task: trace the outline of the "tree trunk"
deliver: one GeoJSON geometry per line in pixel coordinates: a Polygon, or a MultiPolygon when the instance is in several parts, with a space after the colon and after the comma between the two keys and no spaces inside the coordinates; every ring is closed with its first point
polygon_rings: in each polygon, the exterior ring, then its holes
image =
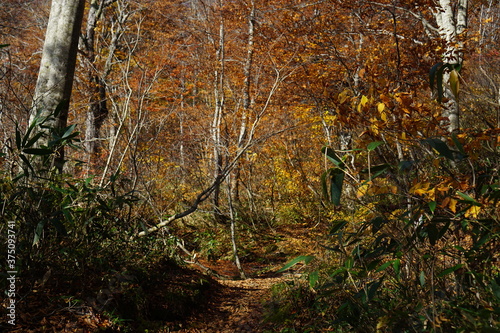
{"type": "MultiPolygon", "coordinates": [[[[244,147],[247,138],[248,126],[248,119],[249,113],[252,103],[251,95],[250,91],[252,78],[252,72],[254,48],[255,2],[251,1],[250,15],[248,21],[247,55],[245,60],[244,73],[243,98],[243,108],[241,116],[241,122],[237,145],[238,152],[244,147]]],[[[240,170],[239,162],[235,167],[231,194],[232,196],[233,202],[239,203],[240,170]]]]}
{"type": "MultiPolygon", "coordinates": [[[[467,23],[468,0],[459,0],[455,11],[450,0],[440,0],[439,5],[434,13],[440,36],[445,42],[446,46],[446,50],[442,60],[446,64],[461,64],[463,60],[463,42],[461,42],[460,37],[466,31],[467,23]]],[[[447,126],[450,133],[457,131],[460,127],[459,114],[460,116],[458,99],[448,84],[444,87],[443,96],[446,100],[443,106],[443,118],[449,119],[447,126]]],[[[449,82],[450,78],[450,72],[446,72],[443,76],[443,82],[449,82]]]]}
{"type": "MultiPolygon", "coordinates": [[[[213,155],[214,169],[214,178],[216,179],[221,177],[223,166],[223,144],[221,134],[221,127],[223,116],[225,100],[224,84],[225,82],[225,34],[224,19],[221,13],[219,31],[219,44],[216,53],[218,65],[215,71],[214,80],[214,94],[215,104],[214,115],[212,123],[212,139],[214,147],[213,155]]],[[[213,195],[214,215],[215,221],[220,221],[221,217],[220,204],[220,184],[218,184],[215,189],[213,195]]]]}
{"type": "MultiPolygon", "coordinates": [[[[33,108],[30,118],[30,125],[34,122],[37,115],[42,118],[46,118],[44,125],[54,129],[66,127],[70,97],[72,89],[80,32],[84,10],[85,0],[53,0],[50,13],[39,73],[34,96],[33,108]],[[59,105],[59,114],[53,114],[59,105]]],[[[54,160],[53,165],[62,171],[64,160],[64,150],[60,149],[58,156],[54,160]]],[[[47,128],[46,135],[40,145],[48,145],[50,138],[47,128]]]]}
{"type": "Polygon", "coordinates": [[[101,128],[109,113],[107,92],[108,88],[106,82],[108,77],[112,70],[112,61],[115,56],[115,52],[124,30],[124,25],[130,14],[125,10],[120,10],[117,19],[118,24],[111,31],[110,39],[107,45],[107,54],[105,63],[103,68],[99,69],[99,65],[96,58],[96,47],[98,47],[98,42],[96,39],[96,30],[99,21],[104,21],[103,18],[106,8],[118,0],[91,0],[89,11],[87,17],[87,22],[86,33],[84,39],[84,43],[86,50],[86,54],[90,87],[89,92],[89,108],[87,112],[85,131],[85,145],[91,164],[101,160],[99,156],[96,156],[100,149],[100,143],[99,143],[101,128]]]}
{"type": "Polygon", "coordinates": [[[228,199],[230,219],[230,227],[231,241],[233,253],[234,262],[239,272],[241,280],[247,278],[243,268],[241,264],[238,252],[238,248],[236,230],[236,215],[234,209],[233,203],[231,197],[231,181],[230,177],[227,178],[228,188],[228,199]]]}
{"type": "Polygon", "coordinates": [[[89,109],[87,113],[85,137],[85,145],[88,153],[92,156],[97,152],[99,146],[96,140],[99,136],[101,126],[108,113],[106,102],[106,88],[104,82],[96,71],[95,34],[97,23],[102,14],[106,1],[102,0],[92,0],[90,6],[87,18],[87,23],[85,41],[86,53],[89,66],[90,98],[89,105],[89,109]]]}

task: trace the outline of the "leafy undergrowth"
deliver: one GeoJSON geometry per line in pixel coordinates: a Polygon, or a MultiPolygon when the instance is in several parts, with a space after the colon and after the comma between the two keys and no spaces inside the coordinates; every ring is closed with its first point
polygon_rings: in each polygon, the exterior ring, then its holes
{"type": "Polygon", "coordinates": [[[72,265],[59,259],[45,265],[38,264],[36,269],[23,271],[19,276],[20,286],[16,311],[16,326],[5,325],[0,328],[12,332],[229,332],[257,332],[272,331],[273,322],[264,323],[263,304],[270,300],[271,286],[291,277],[275,273],[287,259],[299,252],[313,252],[318,245],[311,236],[315,230],[304,224],[293,228],[277,228],[273,237],[269,237],[257,247],[256,239],[243,250],[252,254],[245,257],[242,264],[249,280],[236,280],[238,272],[232,260],[204,257],[196,260],[202,266],[181,264],[177,261],[156,255],[133,257],[131,253],[140,250],[132,248],[89,260],[85,267],[68,269],[72,265]],[[213,278],[210,272],[216,273],[224,279],[213,278]]]}
{"type": "MultiPolygon", "coordinates": [[[[414,152],[420,154],[420,159],[409,162],[420,164],[420,169],[409,172],[402,170],[402,165],[379,164],[368,169],[368,179],[360,183],[356,194],[345,200],[351,204],[351,214],[333,209],[331,224],[321,257],[303,254],[288,263],[286,269],[300,262],[311,263],[301,281],[287,282],[275,287],[267,317],[285,332],[500,332],[500,270],[498,252],[500,238],[498,168],[498,160],[477,158],[472,148],[464,146],[457,137],[452,137],[448,143],[455,146],[456,152],[439,139],[422,140],[421,144],[429,145],[436,151],[428,151],[417,146],[414,152]],[[482,183],[479,187],[476,182],[476,170],[481,170],[482,183]]],[[[324,194],[339,209],[344,173],[349,173],[343,160],[332,150],[325,147],[324,152],[335,166],[324,173],[324,194]]],[[[385,142],[380,141],[368,144],[366,152],[374,151],[385,142]]],[[[359,148],[358,155],[364,150],[359,148]]]]}
{"type": "Polygon", "coordinates": [[[220,287],[213,279],[194,270],[182,267],[170,260],[161,259],[148,267],[124,267],[120,270],[98,271],[88,271],[85,275],[77,276],[68,273],[62,274],[50,271],[40,274],[34,272],[22,277],[24,287],[19,291],[19,300],[16,311],[18,315],[15,327],[11,332],[44,332],[48,331],[67,332],[87,332],[102,331],[141,332],[147,330],[159,330],[167,324],[173,328],[177,323],[185,320],[194,313],[205,309],[210,294],[214,294],[220,287]]]}

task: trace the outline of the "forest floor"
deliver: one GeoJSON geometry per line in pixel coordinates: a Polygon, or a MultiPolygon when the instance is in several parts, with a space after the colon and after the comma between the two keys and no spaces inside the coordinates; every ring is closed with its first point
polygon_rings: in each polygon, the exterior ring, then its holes
{"type": "MultiPolygon", "coordinates": [[[[296,225],[292,228],[278,231],[284,237],[273,250],[277,255],[260,253],[256,255],[261,259],[267,257],[267,264],[252,262],[243,263],[243,267],[248,278],[243,280],[236,278],[239,274],[233,262],[226,260],[218,260],[214,262],[199,260],[202,265],[226,277],[231,277],[236,279],[217,279],[218,287],[216,291],[210,295],[206,311],[198,312],[172,330],[166,330],[161,332],[198,333],[242,333],[251,332],[255,333],[268,332],[275,332],[273,323],[265,320],[273,300],[273,286],[295,279],[301,274],[281,273],[276,273],[287,261],[299,255],[318,253],[318,240],[324,234],[324,230],[305,225],[296,225]]],[[[270,246],[261,246],[262,249],[270,246]]]]}
{"type": "Polygon", "coordinates": [[[271,298],[271,289],[273,285],[283,282],[291,277],[283,275],[267,274],[262,276],[250,277],[243,280],[235,280],[223,279],[217,280],[221,287],[210,298],[209,305],[207,311],[195,314],[187,321],[181,324],[177,332],[184,333],[212,332],[229,333],[235,332],[235,333],[258,332],[271,331],[272,328],[270,324],[264,322],[265,314],[265,304],[269,302],[271,298]]]}
{"type": "Polygon", "coordinates": [[[272,247],[274,253],[259,254],[258,258],[265,261],[253,260],[242,262],[248,279],[237,279],[238,272],[233,262],[226,260],[198,260],[200,264],[214,272],[219,278],[212,276],[196,265],[180,266],[166,259],[160,260],[145,267],[116,267],[107,271],[88,271],[77,277],[73,273],[57,274],[55,269],[46,271],[34,272],[24,277],[16,312],[16,326],[0,324],[0,331],[13,332],[153,332],[177,332],[182,333],[209,332],[273,332],[272,324],[264,321],[273,293],[273,285],[293,279],[292,275],[275,273],[283,264],[297,255],[297,250],[302,254],[315,252],[311,232],[307,233],[305,227],[283,237],[283,241],[272,247]]]}
{"type": "MultiPolygon", "coordinates": [[[[216,333],[243,332],[271,332],[271,325],[264,323],[265,312],[264,306],[271,296],[271,287],[276,284],[285,281],[288,277],[268,274],[264,276],[251,277],[243,280],[220,279],[212,280],[210,288],[198,304],[191,304],[192,308],[189,315],[182,314],[180,320],[175,319],[151,325],[151,329],[146,326],[125,329],[109,318],[109,314],[104,314],[96,310],[96,306],[91,306],[92,300],[80,303],[75,297],[73,305],[70,299],[48,287],[44,292],[37,291],[30,293],[14,327],[2,327],[11,332],[116,332],[176,332],[183,333],[212,332],[216,333]]],[[[183,273],[193,281],[191,273],[183,273]]],[[[159,307],[165,304],[154,304],[159,307]]],[[[211,266],[215,269],[223,267],[211,266]]],[[[173,311],[179,312],[178,308],[173,311]]]]}

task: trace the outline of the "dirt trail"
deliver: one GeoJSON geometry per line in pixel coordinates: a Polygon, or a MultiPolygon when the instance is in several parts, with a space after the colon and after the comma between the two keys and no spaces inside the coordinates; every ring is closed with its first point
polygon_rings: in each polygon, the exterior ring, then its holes
{"type": "Polygon", "coordinates": [[[207,312],[194,316],[186,325],[190,326],[175,332],[191,333],[200,332],[226,333],[262,332],[266,329],[266,325],[263,321],[263,302],[269,299],[271,286],[277,283],[284,281],[284,277],[259,277],[243,280],[220,280],[222,288],[210,303],[210,307],[207,312]]]}

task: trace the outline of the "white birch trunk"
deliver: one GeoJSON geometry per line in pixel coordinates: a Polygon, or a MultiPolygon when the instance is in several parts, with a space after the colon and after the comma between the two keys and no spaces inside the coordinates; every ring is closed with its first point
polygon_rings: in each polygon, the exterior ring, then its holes
{"type": "MultiPolygon", "coordinates": [[[[237,144],[237,150],[239,151],[244,147],[248,132],[248,119],[250,110],[253,103],[250,90],[251,90],[252,72],[254,48],[255,4],[253,0],[251,2],[250,15],[248,21],[247,55],[245,60],[244,73],[243,98],[243,107],[241,116],[241,120],[237,144]]],[[[239,202],[240,165],[235,165],[232,189],[232,193],[231,193],[233,201],[239,202]]]]}
{"type": "MultiPolygon", "coordinates": [[[[456,10],[453,9],[454,5],[451,0],[439,0],[439,4],[434,13],[440,36],[445,42],[446,48],[443,58],[444,64],[461,64],[463,60],[463,43],[460,39],[461,35],[466,31],[467,24],[468,0],[458,0],[456,10]]],[[[453,93],[449,85],[450,74],[447,71],[443,76],[444,87],[443,94],[446,101],[443,106],[443,110],[442,117],[448,119],[447,128],[450,133],[457,131],[460,127],[458,98],[453,93]]]]}
{"type": "MultiPolygon", "coordinates": [[[[225,32],[224,19],[221,13],[219,29],[219,44],[216,52],[216,56],[218,64],[214,74],[214,91],[215,107],[211,131],[214,148],[213,152],[214,174],[215,180],[221,176],[223,167],[223,144],[221,134],[221,125],[223,117],[225,98],[224,86],[225,80],[225,32]]],[[[215,213],[214,217],[217,221],[221,217],[220,208],[220,184],[218,184],[214,190],[213,201],[215,213]]]]}

